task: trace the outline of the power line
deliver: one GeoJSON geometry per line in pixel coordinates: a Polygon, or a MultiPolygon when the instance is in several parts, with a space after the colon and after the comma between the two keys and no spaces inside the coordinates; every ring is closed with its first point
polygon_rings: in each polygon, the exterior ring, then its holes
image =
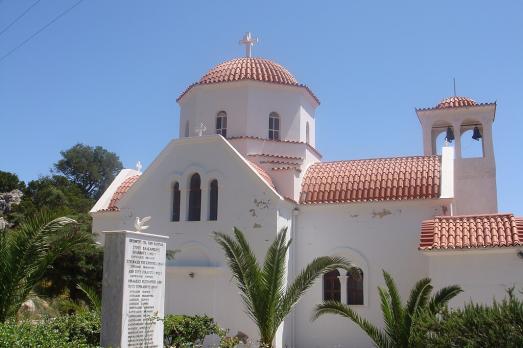
{"type": "Polygon", "coordinates": [[[18,45],[2,56],[0,58],[0,62],[1,62],[26,44],[34,38],[53,24],[61,18],[68,14],[71,11],[81,3],[85,0],[79,0],[71,6],[65,10],[63,11],[55,17],[49,22],[45,25],[39,29],[18,45]]]}
{"type": "Polygon", "coordinates": [[[41,0],[37,0],[29,6],[26,10],[17,17],[3,29],[0,32],[0,36],[3,34],[11,27],[15,24],[29,12],[30,12],[30,10],[38,4],[41,0]]]}

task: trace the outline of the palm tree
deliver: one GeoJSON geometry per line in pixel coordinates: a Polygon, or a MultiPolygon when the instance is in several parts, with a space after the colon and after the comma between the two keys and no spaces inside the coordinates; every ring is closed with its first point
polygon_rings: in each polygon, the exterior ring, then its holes
{"type": "Polygon", "coordinates": [[[394,281],[388,272],[383,271],[383,273],[386,285],[386,289],[378,287],[385,327],[383,331],[367,320],[363,318],[347,305],[341,303],[336,301],[326,301],[315,308],[313,318],[314,320],[325,314],[337,314],[350,319],[360,327],[373,341],[376,346],[380,348],[404,348],[411,347],[410,342],[415,322],[421,313],[427,313],[431,315],[435,315],[441,311],[453,297],[459,294],[462,290],[459,286],[455,285],[444,287],[431,297],[433,287],[429,278],[424,278],[417,282],[411,291],[407,304],[403,305],[397,288],[394,281]]]}
{"type": "Polygon", "coordinates": [[[240,293],[248,314],[258,327],[260,338],[260,347],[272,348],[277,329],[299,300],[306,290],[312,286],[315,280],[323,274],[338,268],[350,269],[349,262],[342,257],[329,257],[325,256],[316,258],[302,270],[288,287],[285,286],[286,268],[286,257],[291,241],[287,241],[287,228],[282,229],[268,249],[263,266],[260,265],[242,232],[234,228],[234,238],[225,234],[214,232],[214,238],[225,252],[227,262],[237,283],[240,293]]]}
{"type": "Polygon", "coordinates": [[[33,217],[26,219],[17,229],[0,232],[0,324],[15,315],[24,301],[28,298],[32,290],[44,275],[48,268],[56,258],[65,252],[90,242],[89,236],[64,226],[77,223],[73,220],[66,217],[55,218],[47,212],[42,212],[33,217]]]}

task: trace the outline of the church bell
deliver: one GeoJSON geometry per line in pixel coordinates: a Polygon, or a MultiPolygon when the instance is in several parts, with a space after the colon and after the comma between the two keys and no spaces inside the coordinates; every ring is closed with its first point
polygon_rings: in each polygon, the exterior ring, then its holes
{"type": "Polygon", "coordinates": [[[480,138],[482,138],[482,135],[478,127],[476,126],[475,128],[474,126],[472,138],[473,139],[477,141],[479,141],[480,138]]]}
{"type": "Polygon", "coordinates": [[[451,127],[448,127],[446,133],[446,138],[445,136],[446,141],[448,141],[450,143],[455,139],[453,131],[451,127]]]}

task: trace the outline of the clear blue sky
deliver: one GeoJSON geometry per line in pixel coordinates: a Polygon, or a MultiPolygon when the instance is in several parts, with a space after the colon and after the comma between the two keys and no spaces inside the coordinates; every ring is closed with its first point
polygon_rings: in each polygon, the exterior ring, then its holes
{"type": "MultiPolygon", "coordinates": [[[[85,0],[73,10],[0,63],[0,126],[1,142],[0,169],[15,172],[25,181],[47,174],[61,151],[79,142],[91,145],[100,145],[118,154],[126,167],[133,167],[139,159],[146,167],[167,143],[178,134],[178,108],[175,98],[215,64],[244,54],[237,42],[245,31],[251,31],[261,40],[253,55],[273,59],[286,67],[303,83],[309,85],[322,102],[317,111],[317,146],[327,160],[422,154],[420,126],[414,108],[434,106],[441,99],[452,94],[452,77],[457,79],[457,93],[482,102],[498,101],[494,130],[500,211],[512,211],[523,216],[521,173],[523,169],[523,117],[523,2],[517,1],[270,1],[258,2],[236,1],[125,1],[85,0]]],[[[40,1],[24,18],[0,36],[0,57],[5,54],[77,0],[40,1]]],[[[0,31],[35,1],[31,0],[0,0],[0,31]]]]}

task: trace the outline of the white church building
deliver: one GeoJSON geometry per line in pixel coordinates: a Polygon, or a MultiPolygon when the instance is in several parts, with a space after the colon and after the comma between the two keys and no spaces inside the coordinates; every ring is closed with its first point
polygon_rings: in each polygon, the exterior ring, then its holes
{"type": "Polygon", "coordinates": [[[353,306],[358,313],[377,324],[382,320],[377,287],[383,285],[382,269],[391,273],[405,299],[416,280],[430,276],[436,289],[454,283],[465,289],[451,304],[457,306],[468,301],[490,303],[494,297],[501,299],[510,286],[523,287],[523,261],[517,255],[523,240],[523,219],[497,210],[496,172],[492,127],[495,119],[496,103],[478,103],[469,98],[452,96],[431,107],[416,110],[423,135],[423,154],[418,156],[324,162],[315,142],[316,121],[315,112],[320,103],[310,88],[300,82],[284,67],[270,60],[250,56],[253,41],[249,35],[244,38],[246,57],[229,60],[214,67],[176,99],[180,107],[179,136],[168,143],[144,172],[131,169],[122,170],[91,211],[93,231],[102,239],[101,231],[133,229],[135,217],[152,216],[149,232],[169,236],[168,249],[178,251],[166,270],[166,313],[207,314],[234,335],[238,330],[246,333],[255,343],[258,331],[245,312],[238,290],[225,262],[223,253],[211,236],[212,231],[229,232],[236,226],[245,233],[260,261],[279,230],[286,226],[293,240],[288,261],[289,279],[315,257],[326,255],[344,256],[358,268],[357,272],[334,271],[325,275],[304,296],[278,331],[277,347],[370,347],[372,341],[350,320],[328,315],[311,322],[312,308],[326,299],[335,299],[353,306]],[[471,158],[462,157],[462,143],[472,136],[479,146],[479,156],[471,158]],[[440,146],[442,137],[446,138],[445,147],[440,146]]]}

